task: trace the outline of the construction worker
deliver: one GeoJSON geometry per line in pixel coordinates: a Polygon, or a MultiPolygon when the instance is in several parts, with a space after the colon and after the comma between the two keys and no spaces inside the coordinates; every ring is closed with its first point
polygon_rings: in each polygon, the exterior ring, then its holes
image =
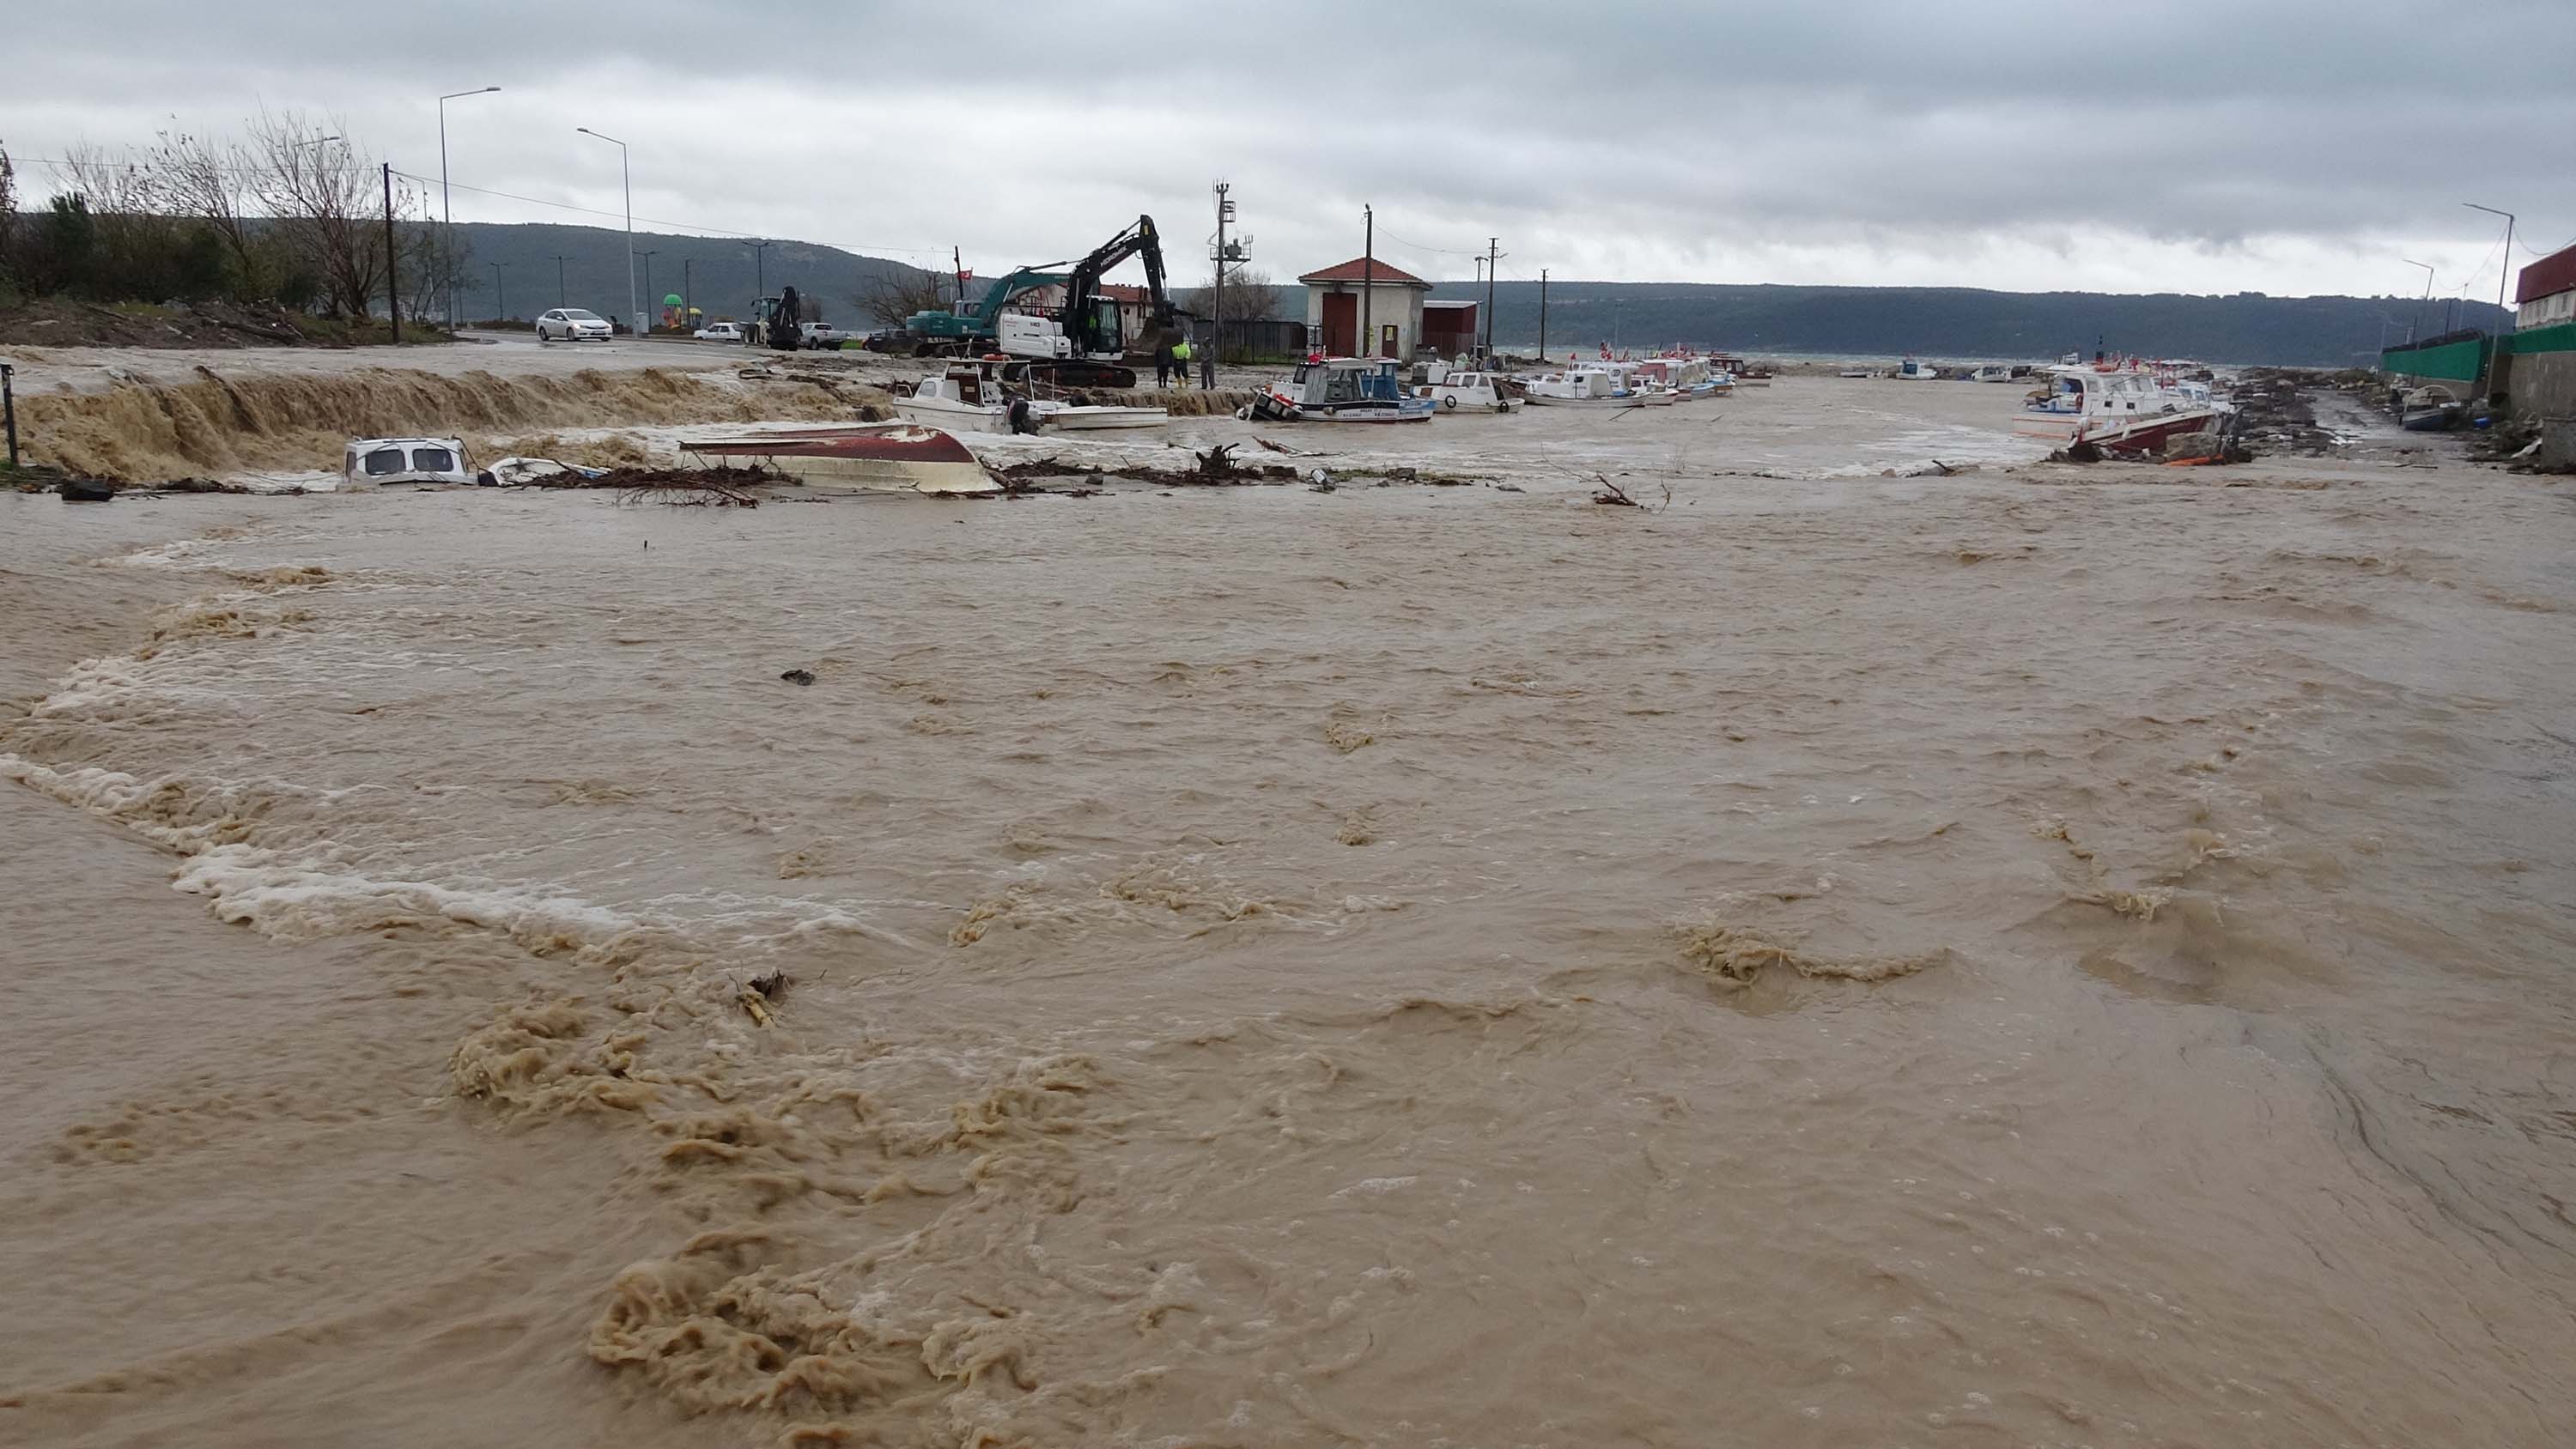
{"type": "Polygon", "coordinates": [[[1167,338],[1158,342],[1155,355],[1158,388],[1168,388],[1174,363],[1175,348],[1167,338]]]}
{"type": "Polygon", "coordinates": [[[1203,391],[1213,391],[1216,385],[1215,372],[1219,348],[1213,339],[1197,351],[1201,387],[1203,391]]]}
{"type": "Polygon", "coordinates": [[[1183,336],[1173,347],[1172,354],[1179,384],[1185,391],[1189,381],[1189,366],[1193,353],[1193,348],[1187,337],[1183,336]]]}

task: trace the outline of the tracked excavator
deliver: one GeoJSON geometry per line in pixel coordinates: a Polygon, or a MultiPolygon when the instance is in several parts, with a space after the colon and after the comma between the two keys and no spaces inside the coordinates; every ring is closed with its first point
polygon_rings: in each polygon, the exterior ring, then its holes
{"type": "Polygon", "coordinates": [[[1179,312],[1168,295],[1165,264],[1153,218],[1140,216],[1135,223],[1077,261],[1016,270],[991,284],[978,302],[952,310],[913,313],[899,333],[869,345],[924,356],[1001,354],[1029,359],[1031,378],[1065,388],[1133,388],[1136,370],[1123,364],[1128,355],[1152,355],[1182,335],[1179,312]],[[1118,305],[1098,292],[1104,275],[1129,260],[1141,257],[1146,271],[1149,311],[1132,335],[1123,335],[1118,305]],[[1046,287],[1061,287],[1064,299],[1052,316],[1036,310],[1011,311],[1016,300],[1046,287]]]}

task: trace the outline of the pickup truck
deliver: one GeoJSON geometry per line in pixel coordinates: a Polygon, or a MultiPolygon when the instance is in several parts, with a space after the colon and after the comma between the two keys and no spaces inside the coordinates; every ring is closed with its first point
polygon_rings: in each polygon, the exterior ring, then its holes
{"type": "Polygon", "coordinates": [[[838,350],[845,341],[857,340],[858,335],[836,328],[829,323],[819,322],[801,323],[801,347],[810,350],[838,350]]]}

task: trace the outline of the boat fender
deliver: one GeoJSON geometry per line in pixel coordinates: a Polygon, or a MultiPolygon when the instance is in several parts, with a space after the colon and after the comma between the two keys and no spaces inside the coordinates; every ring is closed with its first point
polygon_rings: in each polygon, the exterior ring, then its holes
{"type": "Polygon", "coordinates": [[[1455,395],[1441,397],[1441,404],[1444,410],[1455,411],[1458,405],[1455,395]]]}

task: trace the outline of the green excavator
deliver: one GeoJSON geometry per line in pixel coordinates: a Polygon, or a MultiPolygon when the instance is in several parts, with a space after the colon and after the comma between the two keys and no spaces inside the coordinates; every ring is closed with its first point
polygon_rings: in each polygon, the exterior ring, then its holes
{"type": "Polygon", "coordinates": [[[1137,222],[1076,262],[1017,269],[989,285],[979,301],[948,310],[913,313],[899,333],[870,342],[880,350],[907,351],[916,356],[952,356],[997,353],[1031,360],[1031,372],[1061,387],[1132,388],[1137,374],[1122,362],[1127,355],[1152,354],[1182,336],[1179,315],[1167,292],[1164,260],[1153,218],[1141,215],[1137,222]],[[1124,335],[1117,304],[1098,292],[1103,277],[1120,264],[1141,256],[1147,274],[1149,311],[1133,335],[1124,335]],[[1013,302],[1027,293],[1060,286],[1065,302],[1052,313],[1010,310],[1013,302]]]}

